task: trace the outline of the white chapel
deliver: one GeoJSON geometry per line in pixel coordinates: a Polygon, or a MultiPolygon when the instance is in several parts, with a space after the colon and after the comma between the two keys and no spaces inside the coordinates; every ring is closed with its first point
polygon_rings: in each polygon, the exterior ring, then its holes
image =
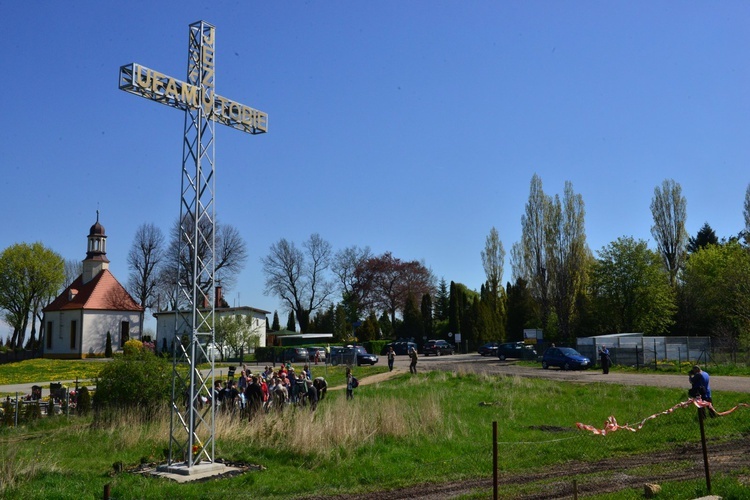
{"type": "Polygon", "coordinates": [[[82,263],[82,274],[43,310],[44,315],[45,335],[43,344],[44,358],[77,359],[92,357],[100,357],[105,354],[107,333],[110,333],[113,352],[121,348],[128,339],[141,337],[144,308],[139,305],[109,270],[109,261],[106,255],[106,237],[104,228],[99,221],[99,214],[97,210],[97,221],[90,227],[86,257],[82,263]]]}

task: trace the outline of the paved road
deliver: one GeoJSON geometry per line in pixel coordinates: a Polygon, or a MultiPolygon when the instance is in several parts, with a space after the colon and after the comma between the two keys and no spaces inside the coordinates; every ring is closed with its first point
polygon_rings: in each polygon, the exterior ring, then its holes
{"type": "MultiPolygon", "coordinates": [[[[689,386],[687,373],[680,375],[658,374],[646,371],[638,373],[619,373],[613,370],[606,376],[599,370],[594,369],[581,371],[565,371],[555,368],[544,370],[541,366],[535,367],[519,366],[513,361],[500,361],[495,357],[483,357],[476,353],[436,357],[419,356],[418,369],[430,370],[434,369],[453,370],[464,370],[468,372],[487,373],[533,377],[584,383],[602,382],[629,385],[640,385],[678,388],[687,390],[689,386]]],[[[711,376],[710,381],[712,390],[750,393],[750,377],[711,376]]],[[[408,371],[408,358],[404,356],[397,356],[395,365],[408,371]]],[[[706,368],[709,373],[711,368],[706,368]]]]}

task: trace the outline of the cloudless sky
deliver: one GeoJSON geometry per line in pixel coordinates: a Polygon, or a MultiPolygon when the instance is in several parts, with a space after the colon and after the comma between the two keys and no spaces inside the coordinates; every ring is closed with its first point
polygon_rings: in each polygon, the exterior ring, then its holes
{"type": "MultiPolygon", "coordinates": [[[[648,240],[652,248],[650,204],[655,188],[670,177],[679,183],[687,200],[687,229],[692,236],[707,221],[721,238],[736,235],[743,227],[742,205],[750,177],[750,6],[747,2],[559,1],[345,1],[15,2],[0,0],[3,28],[0,161],[4,214],[0,230],[0,251],[15,243],[40,241],[67,259],[85,259],[86,237],[99,208],[108,239],[109,268],[124,285],[128,280],[127,255],[138,225],[154,222],[167,236],[179,213],[184,113],[118,90],[119,66],[135,62],[184,81],[187,77],[188,25],[201,19],[216,27],[216,93],[269,113],[269,133],[253,136],[216,125],[216,203],[219,222],[236,226],[247,243],[249,258],[236,287],[226,292],[228,303],[278,311],[283,323],[288,312],[275,296],[265,296],[260,260],[281,237],[299,244],[317,232],[337,250],[354,245],[407,260],[422,260],[438,276],[478,289],[485,279],[480,256],[491,227],[496,227],[508,253],[518,239],[532,175],[537,172],[548,195],[562,194],[565,180],[585,199],[588,244],[594,252],[623,235],[648,240]]],[[[512,279],[508,256],[503,281],[512,279]]]]}

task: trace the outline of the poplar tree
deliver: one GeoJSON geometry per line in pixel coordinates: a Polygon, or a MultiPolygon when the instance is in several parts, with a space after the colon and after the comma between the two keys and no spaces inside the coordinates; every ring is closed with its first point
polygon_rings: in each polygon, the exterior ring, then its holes
{"type": "Polygon", "coordinates": [[[651,229],[651,233],[657,243],[657,249],[662,259],[663,264],[669,275],[670,283],[675,288],[678,273],[684,262],[686,255],[686,248],[688,241],[688,236],[685,226],[687,214],[686,209],[686,199],[682,196],[680,184],[671,179],[663,180],[662,186],[654,188],[654,196],[651,203],[651,208],[654,224],[651,229]]]}

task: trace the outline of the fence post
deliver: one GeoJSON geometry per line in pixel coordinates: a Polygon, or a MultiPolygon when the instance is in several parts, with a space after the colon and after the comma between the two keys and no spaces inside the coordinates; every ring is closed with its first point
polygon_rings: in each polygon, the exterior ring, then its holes
{"type": "Polygon", "coordinates": [[[653,349],[654,357],[654,370],[656,371],[658,370],[657,359],[657,352],[656,339],[655,337],[653,341],[654,347],[654,351],[653,349]]]}
{"type": "Polygon", "coordinates": [[[15,413],[14,417],[15,423],[15,427],[18,427],[19,417],[19,396],[17,391],[15,394],[15,413]]]}
{"type": "Polygon", "coordinates": [[[698,408],[698,417],[701,436],[701,440],[705,472],[707,491],[710,495],[711,491],[711,483],[708,460],[706,439],[705,434],[704,422],[705,408],[698,408]]]}
{"type": "Polygon", "coordinates": [[[492,427],[493,429],[493,500],[498,500],[498,455],[497,450],[497,421],[493,421],[492,427]]]}

